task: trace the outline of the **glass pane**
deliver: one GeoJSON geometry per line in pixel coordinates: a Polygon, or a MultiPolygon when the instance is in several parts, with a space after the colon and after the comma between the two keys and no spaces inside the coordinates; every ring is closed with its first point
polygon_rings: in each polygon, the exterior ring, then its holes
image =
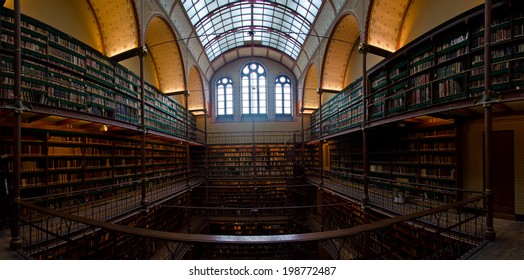
{"type": "Polygon", "coordinates": [[[285,84],[284,87],[284,93],[290,94],[291,93],[291,89],[290,84],[285,84]]]}
{"type": "Polygon", "coordinates": [[[253,20],[256,25],[274,29],[274,33],[278,33],[277,37],[287,34],[297,34],[293,36],[294,43],[290,45],[282,44],[282,39],[276,39],[274,35],[263,32],[256,33],[255,39],[265,46],[274,47],[296,59],[307,34],[314,21],[315,17],[322,2],[321,0],[305,1],[274,1],[263,2],[218,0],[220,1],[183,1],[183,5],[204,47],[208,57],[212,60],[223,53],[243,44],[244,38],[240,36],[231,36],[230,33],[238,33],[240,28],[249,29],[253,20]],[[213,30],[225,35],[218,37],[210,37],[213,30]],[[251,11],[251,5],[253,5],[253,15],[251,11]],[[221,46],[217,49],[214,45],[221,46]]]}

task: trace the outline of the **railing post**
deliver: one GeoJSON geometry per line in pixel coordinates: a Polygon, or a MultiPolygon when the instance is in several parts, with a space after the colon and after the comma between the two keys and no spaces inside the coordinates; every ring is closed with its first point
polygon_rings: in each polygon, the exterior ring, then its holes
{"type": "Polygon", "coordinates": [[[204,142],[205,148],[204,146],[205,153],[204,158],[205,156],[204,164],[205,192],[205,206],[209,206],[209,192],[208,188],[209,184],[209,157],[208,140],[207,123],[207,119],[208,113],[207,109],[204,109],[204,142]]]}
{"type": "Polygon", "coordinates": [[[186,126],[185,124],[186,153],[186,187],[190,187],[191,165],[191,157],[190,153],[189,136],[189,107],[188,100],[190,92],[187,89],[184,93],[185,113],[185,118],[186,126]]]}
{"type": "Polygon", "coordinates": [[[141,138],[141,203],[144,207],[148,207],[147,192],[146,164],[146,137],[147,131],[145,121],[145,100],[144,77],[144,59],[147,54],[146,47],[143,45],[138,54],[140,63],[140,106],[141,116],[140,123],[142,131],[141,138]]]}
{"type": "Polygon", "coordinates": [[[369,200],[369,193],[368,189],[369,181],[369,154],[368,141],[367,118],[367,106],[368,86],[367,87],[368,82],[366,60],[367,55],[368,51],[368,47],[365,43],[361,43],[359,47],[359,52],[362,56],[362,73],[362,88],[363,92],[362,97],[363,115],[363,119],[361,127],[362,132],[363,154],[363,189],[364,193],[362,199],[363,208],[367,207],[369,200]]]}
{"type": "MultiPolygon", "coordinates": [[[[362,145],[363,155],[363,196],[361,199],[363,215],[363,224],[369,223],[369,174],[370,170],[369,165],[369,158],[368,135],[367,123],[368,119],[367,108],[368,85],[367,68],[367,61],[368,45],[363,42],[359,44],[359,52],[362,56],[362,89],[363,93],[362,96],[363,118],[361,127],[362,133],[362,139],[363,147],[362,145]]],[[[370,247],[369,232],[364,232],[364,250],[363,254],[365,259],[369,254],[369,245],[370,247]]]]}
{"type": "Polygon", "coordinates": [[[491,84],[491,50],[490,46],[491,42],[491,22],[492,4],[491,0],[485,0],[485,11],[484,26],[485,24],[484,37],[485,44],[484,51],[484,76],[485,88],[483,98],[485,128],[484,139],[485,144],[484,149],[485,158],[484,159],[484,168],[485,172],[484,176],[485,182],[485,189],[487,196],[488,194],[486,203],[487,209],[486,223],[485,240],[494,241],[496,236],[493,224],[493,197],[492,172],[492,143],[491,139],[492,135],[492,125],[491,84]]]}
{"type": "Polygon", "coordinates": [[[319,145],[318,143],[319,151],[319,158],[320,180],[319,187],[323,189],[324,183],[324,176],[323,155],[323,149],[322,145],[323,139],[323,126],[322,105],[322,95],[323,91],[320,87],[317,91],[317,93],[319,96],[319,109],[318,107],[319,113],[319,121],[318,119],[319,125],[319,145]]]}
{"type": "Polygon", "coordinates": [[[325,227],[326,213],[324,205],[325,202],[324,197],[324,190],[321,186],[317,188],[317,211],[319,215],[319,230],[321,231],[325,231],[325,227]]]}
{"type": "Polygon", "coordinates": [[[21,185],[21,116],[23,111],[21,108],[23,107],[21,93],[21,21],[20,0],[14,0],[15,24],[15,33],[14,37],[15,49],[14,76],[14,94],[15,108],[18,103],[20,108],[16,108],[13,110],[14,116],[13,131],[14,137],[13,150],[13,187],[11,195],[11,235],[10,248],[13,250],[21,249],[22,245],[22,238],[21,238],[19,221],[20,217],[20,207],[16,202],[20,200],[21,193],[20,189],[21,185]]]}

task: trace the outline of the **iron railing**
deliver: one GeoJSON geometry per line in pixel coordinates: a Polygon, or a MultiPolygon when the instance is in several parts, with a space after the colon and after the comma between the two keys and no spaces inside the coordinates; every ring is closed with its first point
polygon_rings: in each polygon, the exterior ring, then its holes
{"type": "MultiPolygon", "coordinates": [[[[213,235],[167,232],[127,226],[84,217],[35,205],[31,203],[21,201],[17,202],[23,214],[21,220],[23,229],[24,251],[29,257],[37,259],[59,258],[72,259],[152,259],[160,246],[168,258],[179,257],[195,246],[221,247],[231,245],[228,250],[231,254],[235,248],[279,248],[288,255],[290,249],[300,250],[301,244],[320,243],[327,253],[338,259],[455,259],[460,258],[483,244],[484,220],[483,203],[486,195],[478,195],[445,205],[350,228],[300,234],[245,236],[213,235]],[[436,224],[427,222],[428,220],[440,221],[436,224]]],[[[203,219],[195,219],[195,223],[203,219]]]]}
{"type": "Polygon", "coordinates": [[[268,143],[273,144],[279,143],[284,144],[293,144],[301,140],[301,133],[296,131],[255,131],[254,133],[251,131],[246,131],[248,132],[207,133],[207,145],[226,144],[250,144],[255,143],[260,144],[264,144],[268,143]]]}

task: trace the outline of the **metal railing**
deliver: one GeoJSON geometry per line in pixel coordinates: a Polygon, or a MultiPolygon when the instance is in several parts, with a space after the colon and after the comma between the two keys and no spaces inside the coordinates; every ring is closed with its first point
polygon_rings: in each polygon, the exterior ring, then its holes
{"type": "MultiPolygon", "coordinates": [[[[482,245],[485,228],[485,193],[416,184],[397,185],[395,181],[371,177],[369,187],[369,203],[371,210],[391,217],[367,224],[345,228],[326,224],[316,227],[324,231],[310,233],[244,236],[190,234],[201,231],[210,211],[229,215],[233,209],[192,209],[191,204],[174,206],[171,213],[189,213],[183,233],[167,232],[142,228],[150,206],[142,204],[141,193],[142,180],[118,185],[68,194],[72,197],[92,196],[93,191],[112,195],[78,205],[73,205],[57,209],[48,208],[57,197],[41,197],[17,202],[20,208],[20,225],[23,244],[23,254],[35,259],[61,258],[66,259],[124,259],[181,258],[195,246],[203,246],[211,250],[232,244],[232,248],[264,248],[267,243],[290,256],[292,250],[300,251],[301,243],[306,247],[317,241],[333,258],[348,259],[459,259],[482,245]],[[117,224],[126,220],[136,221],[133,227],[117,224]],[[403,193],[403,201],[395,201],[398,193],[403,193]],[[394,187],[387,189],[388,184],[394,187]]],[[[158,206],[187,192],[202,182],[200,174],[184,173],[146,179],[146,196],[151,204],[158,206]]],[[[363,189],[358,182],[364,178],[360,175],[314,170],[306,175],[312,184],[318,183],[319,177],[323,173],[323,188],[357,204],[363,196],[363,189]]],[[[275,215],[284,217],[289,210],[283,205],[259,210],[270,211],[268,218],[275,215]]],[[[252,208],[239,208],[237,216],[253,216],[252,208]]],[[[324,207],[334,207],[335,211],[342,206],[333,204],[324,207]]],[[[314,220],[310,220],[310,227],[314,229],[314,220]]]]}
{"type": "MultiPolygon", "coordinates": [[[[377,177],[368,177],[369,181],[369,187],[368,196],[371,204],[389,211],[395,214],[403,215],[420,211],[426,209],[434,208],[464,199],[468,198],[475,195],[483,195],[483,192],[415,183],[403,182],[377,177]]],[[[364,176],[361,174],[355,174],[333,171],[315,169],[306,172],[306,177],[309,182],[315,185],[319,185],[321,176],[323,176],[323,187],[353,199],[358,202],[365,196],[363,184],[364,176]]]]}
{"type": "Polygon", "coordinates": [[[486,195],[479,195],[445,205],[350,228],[298,234],[242,236],[191,234],[160,231],[128,226],[82,217],[20,201],[18,204],[24,214],[21,218],[22,225],[28,229],[24,231],[24,252],[34,259],[148,259],[154,257],[158,247],[163,246],[162,250],[168,250],[171,257],[178,257],[193,246],[206,246],[217,247],[232,246],[227,250],[231,255],[236,248],[277,248],[288,255],[290,250],[300,250],[301,244],[307,246],[313,242],[319,242],[329,254],[338,259],[457,259],[469,253],[483,243],[484,222],[482,206],[486,195]],[[436,225],[425,222],[428,220],[441,221],[436,225]],[[27,242],[35,239],[40,242],[27,242]],[[53,221],[52,227],[48,221],[53,221]]]}
{"type": "Polygon", "coordinates": [[[301,133],[296,131],[258,131],[254,132],[248,131],[249,132],[208,133],[207,136],[207,144],[211,145],[220,144],[250,144],[254,143],[261,144],[269,143],[273,144],[277,143],[288,144],[293,144],[301,139],[301,133]]]}
{"type": "MultiPolygon", "coordinates": [[[[187,191],[194,185],[200,183],[201,177],[196,174],[184,173],[153,177],[145,179],[146,189],[146,198],[148,202],[145,206],[141,195],[143,182],[141,180],[68,193],[64,195],[53,195],[23,199],[22,202],[76,216],[94,220],[111,222],[115,223],[148,209],[149,205],[157,203],[187,191]],[[67,205],[63,205],[59,208],[56,207],[58,200],[62,203],[67,200],[67,205]]],[[[62,233],[65,229],[69,232],[82,232],[86,230],[86,225],[78,224],[63,225],[59,219],[51,217],[46,217],[30,212],[23,212],[19,213],[23,219],[29,216],[33,224],[36,220],[39,225],[35,227],[27,224],[22,224],[21,233],[24,238],[24,247],[33,247],[42,242],[47,242],[50,238],[49,233],[54,232],[62,233]]]]}

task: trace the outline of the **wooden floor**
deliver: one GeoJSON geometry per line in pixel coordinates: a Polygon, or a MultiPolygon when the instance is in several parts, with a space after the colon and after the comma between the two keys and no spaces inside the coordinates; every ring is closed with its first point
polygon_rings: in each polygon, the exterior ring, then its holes
{"type": "Polygon", "coordinates": [[[524,260],[524,222],[510,221],[512,220],[494,219],[494,225],[496,236],[496,240],[485,245],[481,250],[474,254],[468,259],[473,260],[524,260]]]}
{"type": "Polygon", "coordinates": [[[10,250],[9,248],[11,237],[11,235],[10,230],[6,229],[8,230],[1,230],[0,233],[0,260],[24,260],[25,258],[21,255],[15,251],[10,250]]]}

